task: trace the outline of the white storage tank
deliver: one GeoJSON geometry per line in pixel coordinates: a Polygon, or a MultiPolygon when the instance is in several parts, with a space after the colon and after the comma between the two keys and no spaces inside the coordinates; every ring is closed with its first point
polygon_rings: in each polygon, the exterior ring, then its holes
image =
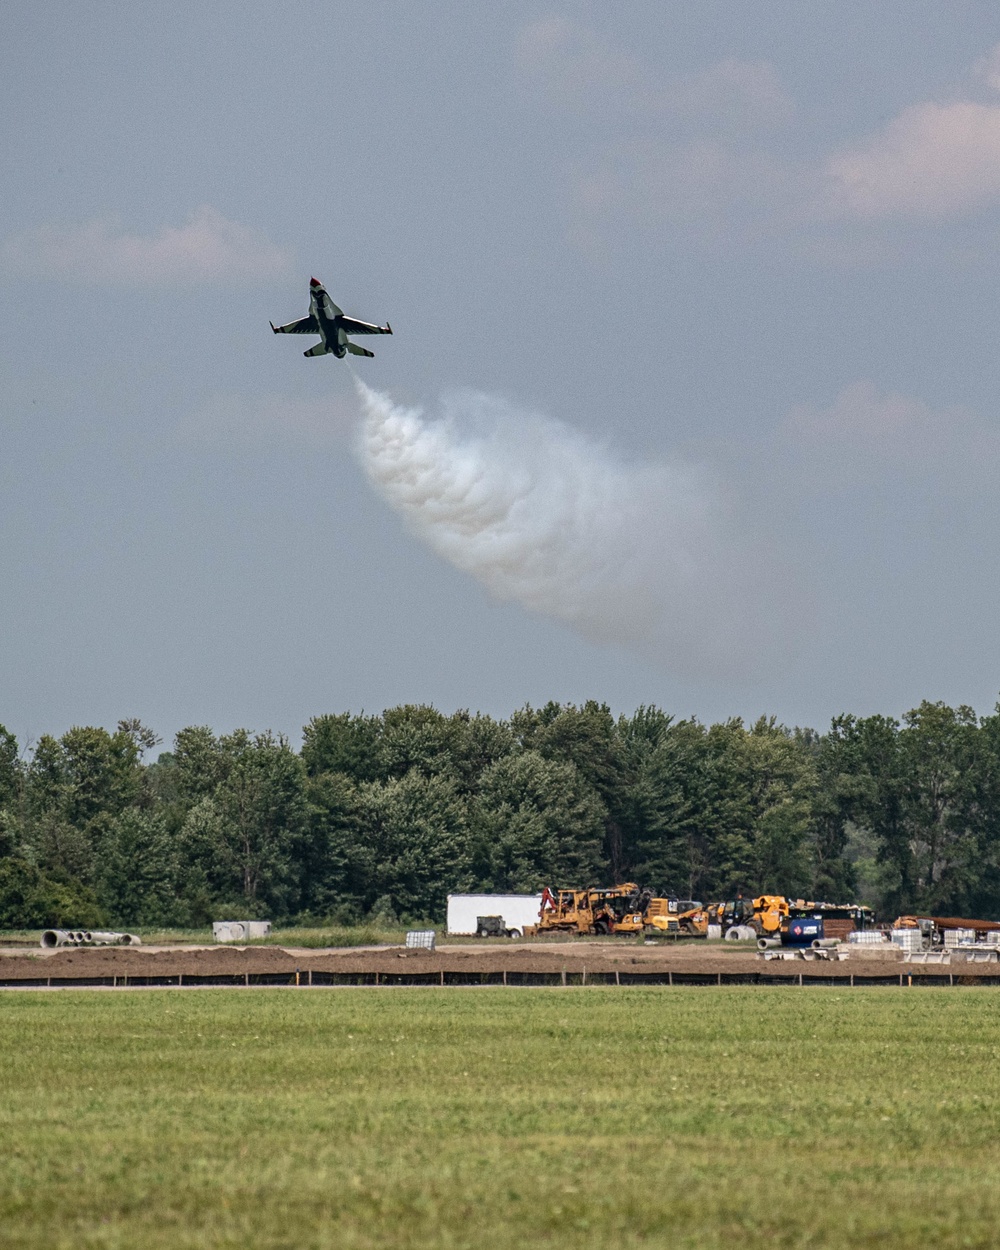
{"type": "Polygon", "coordinates": [[[447,931],[449,935],[475,935],[478,916],[502,916],[505,928],[522,931],[526,925],[534,925],[538,923],[542,894],[457,894],[447,896],[447,931]]]}

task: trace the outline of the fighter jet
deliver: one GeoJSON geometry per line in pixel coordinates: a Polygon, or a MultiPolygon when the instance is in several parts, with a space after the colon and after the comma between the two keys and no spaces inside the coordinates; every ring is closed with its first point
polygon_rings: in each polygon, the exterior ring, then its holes
{"type": "Polygon", "coordinates": [[[342,359],[346,353],[359,356],[373,357],[374,353],[349,341],[348,335],[375,334],[392,334],[391,326],[387,323],[384,327],[364,322],[349,317],[332,301],[324,286],[314,276],[310,280],[310,314],[302,319],[280,326],[270,323],[274,333],[301,334],[320,334],[321,341],[303,353],[307,358],[331,353],[342,359]]]}

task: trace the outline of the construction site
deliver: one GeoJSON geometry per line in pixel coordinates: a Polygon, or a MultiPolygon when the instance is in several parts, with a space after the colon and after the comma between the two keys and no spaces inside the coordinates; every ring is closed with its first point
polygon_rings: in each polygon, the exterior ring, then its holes
{"type": "MultiPolygon", "coordinates": [[[[768,895],[710,904],[655,895],[631,882],[608,888],[546,888],[540,896],[468,896],[477,907],[491,904],[507,910],[475,915],[474,937],[452,931],[438,945],[436,930],[412,931],[405,945],[317,949],[280,944],[280,936],[271,937],[269,945],[254,944],[251,933],[263,939],[271,930],[266,922],[216,924],[216,944],[143,944],[137,935],[73,930],[44,930],[38,944],[0,947],[0,988],[262,987],[518,986],[809,985],[847,986],[1000,985],[1000,923],[952,917],[904,916],[881,926],[863,905],[825,903],[768,895]],[[536,924],[512,923],[538,902],[536,924]]],[[[463,896],[451,896],[448,917],[461,916],[463,896]]]]}

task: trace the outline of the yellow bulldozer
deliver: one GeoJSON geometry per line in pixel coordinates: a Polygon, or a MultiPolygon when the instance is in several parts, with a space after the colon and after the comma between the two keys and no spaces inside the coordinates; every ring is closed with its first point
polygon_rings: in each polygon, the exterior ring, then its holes
{"type": "Polygon", "coordinates": [[[534,930],[534,934],[565,933],[581,935],[588,934],[608,934],[616,931],[618,920],[624,909],[624,902],[640,888],[634,883],[624,883],[613,887],[582,889],[568,888],[544,889],[538,924],[534,930]]]}
{"type": "Polygon", "coordinates": [[[624,934],[629,933],[684,937],[706,937],[709,919],[708,914],[699,901],[649,897],[647,892],[643,892],[635,909],[627,911],[618,919],[614,932],[624,934]]]}
{"type": "Polygon", "coordinates": [[[525,932],[525,936],[565,933],[578,935],[631,934],[659,934],[677,937],[705,937],[710,917],[701,903],[693,900],[654,897],[651,891],[629,882],[605,888],[546,888],[543,893],[538,925],[525,932]]]}

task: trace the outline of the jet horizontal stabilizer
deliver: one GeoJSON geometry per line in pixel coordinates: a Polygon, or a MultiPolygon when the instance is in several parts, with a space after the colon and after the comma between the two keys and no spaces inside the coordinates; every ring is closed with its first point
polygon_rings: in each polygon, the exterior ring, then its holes
{"type": "Polygon", "coordinates": [[[347,351],[351,354],[358,356],[362,356],[374,358],[374,354],[373,352],[353,343],[348,342],[346,345],[347,351]]]}
{"type": "Polygon", "coordinates": [[[321,341],[303,353],[304,356],[309,357],[320,356],[325,354],[329,354],[330,350],[324,341],[321,341]]]}

